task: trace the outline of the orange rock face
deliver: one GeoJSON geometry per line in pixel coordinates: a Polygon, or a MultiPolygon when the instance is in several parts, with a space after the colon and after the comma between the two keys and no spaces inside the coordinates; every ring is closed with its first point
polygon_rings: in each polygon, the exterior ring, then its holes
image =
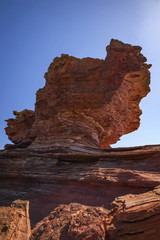
{"type": "Polygon", "coordinates": [[[15,200],[10,207],[0,207],[0,239],[9,240],[28,240],[31,232],[30,222],[29,215],[29,202],[27,201],[15,200]]]}
{"type": "Polygon", "coordinates": [[[33,140],[31,137],[31,131],[32,125],[35,119],[34,115],[34,111],[26,109],[21,112],[15,111],[13,111],[13,113],[16,117],[16,119],[10,119],[6,120],[8,125],[9,126],[5,128],[6,132],[6,133],[11,141],[16,144],[21,144],[25,142],[32,142],[33,140]]]}
{"type": "Polygon", "coordinates": [[[160,230],[159,226],[160,216],[160,186],[157,186],[154,190],[142,194],[136,195],[130,194],[116,198],[114,202],[112,203],[114,207],[110,212],[107,218],[106,229],[107,234],[106,235],[106,239],[117,240],[121,239],[126,240],[130,240],[134,239],[139,240],[145,240],[160,239],[160,230]]]}
{"type": "MultiPolygon", "coordinates": [[[[119,140],[119,137],[135,130],[139,127],[139,117],[141,113],[139,106],[140,100],[147,95],[150,90],[149,86],[150,80],[150,74],[148,68],[151,66],[146,64],[146,58],[140,53],[141,48],[137,46],[132,46],[112,39],[109,46],[107,46],[107,56],[105,60],[86,58],[80,59],[62,54],[61,57],[56,57],[48,68],[48,72],[45,75],[46,83],[44,87],[37,92],[35,108],[35,119],[29,127],[27,134],[22,133],[23,127],[18,129],[14,121],[19,121],[20,113],[15,120],[8,120],[8,126],[6,130],[10,140],[16,143],[28,141],[28,138],[32,140],[29,150],[64,152],[88,152],[92,153],[100,149],[104,149],[108,148],[119,140]]],[[[24,122],[24,128],[26,131],[26,125],[24,122]]]]}

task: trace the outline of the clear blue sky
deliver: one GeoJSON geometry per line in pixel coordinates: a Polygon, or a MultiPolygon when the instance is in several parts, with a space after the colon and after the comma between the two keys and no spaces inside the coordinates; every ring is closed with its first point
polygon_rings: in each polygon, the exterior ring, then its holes
{"type": "Polygon", "coordinates": [[[143,99],[140,105],[143,112],[141,119],[141,125],[139,129],[133,133],[123,136],[119,142],[115,146],[130,146],[160,143],[160,49],[160,0],[76,0],[0,0],[0,74],[1,78],[0,83],[0,102],[1,106],[0,123],[0,148],[2,149],[4,145],[9,142],[4,130],[6,124],[3,120],[13,117],[12,112],[14,110],[20,111],[26,108],[34,110],[35,96],[36,91],[41,87],[43,87],[45,82],[43,77],[49,65],[54,57],[59,56],[64,52],[79,58],[85,57],[106,58],[105,46],[109,44],[111,38],[115,38],[130,44],[143,46],[142,53],[148,58],[148,63],[152,63],[151,74],[151,92],[147,97],[143,99]]]}

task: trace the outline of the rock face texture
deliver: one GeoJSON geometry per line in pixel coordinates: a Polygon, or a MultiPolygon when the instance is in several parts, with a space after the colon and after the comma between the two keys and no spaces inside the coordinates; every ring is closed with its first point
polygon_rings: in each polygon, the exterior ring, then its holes
{"type": "Polygon", "coordinates": [[[160,145],[155,146],[150,146],[121,149],[112,149],[105,153],[101,154],[85,154],[79,153],[69,154],[43,153],[23,152],[12,150],[0,152],[0,204],[6,206],[16,199],[26,199],[30,201],[30,216],[32,226],[44,218],[60,204],[68,204],[72,202],[76,202],[84,205],[101,207],[102,206],[107,209],[111,209],[111,203],[116,198],[128,194],[140,194],[151,190],[160,184],[160,145]]]}
{"type": "Polygon", "coordinates": [[[30,221],[29,216],[29,203],[30,202],[26,201],[17,200],[13,202],[10,207],[0,207],[0,240],[28,240],[31,233],[30,221]]]}
{"type": "Polygon", "coordinates": [[[136,239],[137,240],[145,240],[160,239],[160,230],[159,226],[160,216],[160,185],[152,191],[147,192],[142,194],[136,195],[128,194],[130,195],[123,196],[116,198],[112,204],[114,207],[108,215],[106,225],[106,239],[119,240],[119,239],[128,240],[136,239]]]}
{"type": "Polygon", "coordinates": [[[13,111],[13,114],[17,117],[14,119],[10,119],[6,120],[7,122],[8,127],[5,128],[6,132],[6,133],[11,141],[21,147],[25,147],[30,144],[33,140],[31,136],[31,131],[32,125],[35,119],[35,116],[34,111],[26,109],[21,112],[15,111],[13,111]]]}
{"type": "Polygon", "coordinates": [[[39,223],[36,226],[33,230],[31,235],[30,240],[34,240],[39,239],[48,240],[48,236],[50,239],[63,240],[69,240],[73,239],[80,240],[105,240],[105,219],[107,215],[108,211],[103,208],[94,207],[90,207],[74,203],[67,205],[61,205],[56,208],[51,214],[39,223]]]}
{"type": "MultiPolygon", "coordinates": [[[[60,240],[64,239],[69,240],[85,239],[90,240],[104,239],[117,240],[121,239],[126,240],[160,239],[159,223],[160,219],[160,146],[149,146],[119,149],[111,149],[104,153],[98,154],[66,153],[36,153],[14,149],[1,151],[0,156],[0,205],[8,205],[12,201],[18,198],[30,200],[30,215],[32,227],[36,223],[40,221],[34,228],[30,237],[31,240],[36,240],[53,239],[60,240]]],[[[0,213],[2,219],[0,223],[1,234],[5,235],[4,230],[10,228],[6,227],[6,221],[4,215],[0,213]]],[[[19,226],[15,233],[21,233],[19,226]]],[[[25,228],[22,234],[26,234],[27,229],[25,228]]],[[[17,219],[14,214],[12,219],[17,219]]],[[[14,239],[26,239],[17,237],[14,239]]]]}
{"type": "Polygon", "coordinates": [[[90,207],[78,204],[72,203],[68,205],[61,205],[56,208],[51,214],[40,222],[36,226],[32,231],[31,235],[30,240],[46,240],[50,239],[63,240],[108,240],[106,239],[115,240],[120,240],[118,239],[127,240],[142,240],[149,239],[147,240],[158,239],[160,238],[160,230],[159,226],[160,216],[160,185],[152,191],[147,192],[142,194],[135,195],[131,194],[123,196],[116,198],[112,204],[113,208],[109,211],[103,208],[94,207],[90,207]]]}
{"type": "Polygon", "coordinates": [[[117,40],[112,39],[109,46],[107,46],[107,56],[105,60],[89,58],[79,59],[62,53],[61,57],[56,57],[51,64],[45,74],[46,83],[44,87],[37,92],[35,108],[35,114],[29,110],[25,110],[20,113],[16,112],[16,119],[9,119],[6,131],[10,140],[19,145],[15,147],[28,146],[31,151],[75,152],[84,152],[93,153],[101,149],[105,149],[110,148],[110,144],[116,143],[122,135],[136,130],[139,126],[139,118],[141,111],[139,107],[139,103],[142,98],[146,96],[149,91],[150,75],[148,69],[151,65],[146,64],[146,58],[140,53],[141,47],[125,44],[117,40]]]}

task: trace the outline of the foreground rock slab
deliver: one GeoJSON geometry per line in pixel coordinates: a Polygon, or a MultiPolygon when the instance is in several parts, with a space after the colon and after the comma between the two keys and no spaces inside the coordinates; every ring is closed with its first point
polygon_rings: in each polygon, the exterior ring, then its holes
{"type": "Polygon", "coordinates": [[[160,239],[160,230],[159,226],[160,218],[160,186],[157,186],[154,190],[149,192],[137,195],[133,195],[131,194],[124,196],[119,197],[115,199],[115,200],[112,204],[114,207],[110,212],[108,216],[106,227],[107,227],[107,239],[116,240],[122,239],[123,240],[151,240],[155,239],[156,240],[160,239]]]}
{"type": "Polygon", "coordinates": [[[51,214],[40,222],[36,226],[32,231],[31,235],[30,240],[46,240],[50,239],[61,240],[117,240],[121,239],[124,240],[145,240],[160,239],[160,230],[159,226],[160,218],[160,185],[152,191],[147,192],[142,194],[135,195],[131,194],[119,197],[114,200],[112,204],[113,208],[109,211],[101,207],[90,207],[76,203],[72,203],[68,205],[61,205],[56,208],[51,214]]]}
{"type": "Polygon", "coordinates": [[[9,138],[15,145],[14,147],[28,147],[31,151],[52,152],[78,152],[95,153],[101,150],[110,148],[110,144],[116,143],[122,135],[135,131],[139,127],[140,121],[139,117],[142,113],[139,107],[140,100],[147,95],[150,90],[149,86],[150,82],[150,74],[149,69],[151,65],[146,64],[147,59],[140,53],[141,47],[128,44],[112,39],[106,49],[107,53],[105,60],[100,59],[86,58],[81,59],[64,54],[60,57],[56,57],[50,65],[47,73],[45,73],[46,84],[43,88],[37,91],[36,97],[35,112],[26,109],[21,112],[13,111],[16,118],[7,120],[8,125],[6,131],[9,138]]]}
{"type": "Polygon", "coordinates": [[[10,207],[0,207],[0,240],[28,240],[31,232],[30,222],[29,215],[29,203],[30,202],[26,201],[17,200],[13,202],[10,207]]]}

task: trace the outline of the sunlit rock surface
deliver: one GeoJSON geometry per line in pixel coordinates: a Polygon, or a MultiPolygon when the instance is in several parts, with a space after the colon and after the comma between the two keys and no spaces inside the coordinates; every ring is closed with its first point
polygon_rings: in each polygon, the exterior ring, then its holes
{"type": "Polygon", "coordinates": [[[50,65],[48,71],[45,75],[46,83],[44,87],[37,92],[35,108],[35,114],[27,110],[20,112],[16,112],[16,119],[9,119],[6,132],[10,140],[16,144],[15,147],[28,147],[31,151],[52,152],[86,152],[91,153],[98,152],[98,149],[105,149],[110,148],[110,144],[116,143],[121,136],[137,129],[140,123],[139,117],[141,113],[139,106],[140,100],[147,95],[149,91],[150,75],[148,69],[151,65],[146,64],[146,58],[140,53],[141,47],[125,44],[117,40],[112,39],[109,46],[107,46],[107,56],[104,60],[89,58],[80,59],[64,54],[60,57],[56,57],[50,65]]]}
{"type": "Polygon", "coordinates": [[[136,195],[130,194],[116,198],[112,204],[114,208],[110,212],[107,218],[106,227],[106,239],[117,240],[121,239],[124,240],[134,240],[132,239],[141,240],[145,240],[160,239],[160,230],[159,226],[160,216],[160,186],[157,186],[154,190],[142,194],[136,195]]]}
{"type": "Polygon", "coordinates": [[[31,232],[30,222],[29,215],[29,202],[27,201],[16,200],[8,207],[0,207],[0,240],[28,240],[31,232]]]}

